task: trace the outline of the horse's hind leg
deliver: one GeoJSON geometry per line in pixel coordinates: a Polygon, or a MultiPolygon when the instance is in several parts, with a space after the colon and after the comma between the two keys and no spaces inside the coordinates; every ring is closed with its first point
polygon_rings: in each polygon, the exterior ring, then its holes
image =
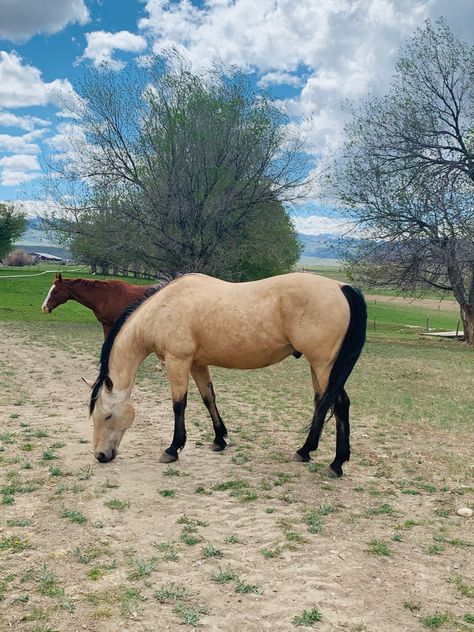
{"type": "Polygon", "coordinates": [[[174,433],[172,443],[163,453],[159,460],[161,463],[169,463],[178,460],[178,453],[184,446],[186,442],[185,417],[185,411],[187,400],[187,395],[189,375],[189,363],[174,359],[166,358],[166,367],[171,388],[174,417],[174,433]]]}
{"type": "Polygon", "coordinates": [[[315,450],[318,448],[320,437],[323,427],[327,411],[322,411],[319,405],[321,399],[324,392],[324,388],[326,387],[328,378],[321,379],[325,376],[318,377],[312,366],[311,368],[311,373],[313,384],[315,409],[310,429],[306,440],[304,444],[296,453],[296,459],[300,461],[306,462],[310,460],[310,452],[315,450]]]}
{"type": "Polygon", "coordinates": [[[216,403],[214,390],[208,366],[191,366],[191,374],[199,390],[204,403],[209,412],[212,419],[215,435],[214,441],[211,447],[213,451],[219,451],[224,450],[227,444],[224,438],[227,436],[227,430],[219,414],[216,403]]]}
{"type": "Polygon", "coordinates": [[[329,475],[338,477],[343,475],[342,464],[350,459],[350,431],[349,416],[350,400],[344,388],[336,399],[334,405],[334,410],[336,421],[336,455],[334,460],[329,467],[329,475]]]}

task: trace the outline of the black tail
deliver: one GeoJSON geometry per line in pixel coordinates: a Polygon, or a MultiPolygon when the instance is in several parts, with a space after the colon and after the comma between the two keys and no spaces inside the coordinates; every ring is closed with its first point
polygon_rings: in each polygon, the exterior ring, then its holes
{"type": "Polygon", "coordinates": [[[342,391],[360,355],[366,339],[367,315],[367,308],[364,297],[358,289],[348,285],[344,285],[340,288],[349,303],[350,311],[350,322],[340,349],[331,371],[327,387],[317,406],[317,420],[323,422],[328,412],[332,407],[337,397],[342,391]]]}

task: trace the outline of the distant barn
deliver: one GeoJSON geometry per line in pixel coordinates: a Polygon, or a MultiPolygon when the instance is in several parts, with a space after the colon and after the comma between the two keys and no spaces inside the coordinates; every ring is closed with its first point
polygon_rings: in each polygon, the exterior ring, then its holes
{"type": "Polygon", "coordinates": [[[48,253],[38,252],[29,252],[28,255],[33,258],[35,262],[43,261],[52,262],[57,262],[62,263],[63,259],[54,255],[48,253]]]}

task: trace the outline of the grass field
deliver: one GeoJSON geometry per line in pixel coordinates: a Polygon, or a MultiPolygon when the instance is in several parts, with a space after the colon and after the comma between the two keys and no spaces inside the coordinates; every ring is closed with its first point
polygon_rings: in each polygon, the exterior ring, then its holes
{"type": "Polygon", "coordinates": [[[46,317],[39,312],[53,275],[17,279],[0,279],[0,504],[0,630],[26,632],[112,631],[153,632],[182,629],[255,632],[313,629],[325,632],[474,631],[474,552],[473,519],[457,516],[459,507],[474,507],[474,480],[472,434],[474,402],[473,352],[458,342],[420,338],[427,315],[438,327],[455,328],[456,310],[427,303],[394,302],[392,297],[370,299],[369,312],[376,315],[376,331],[370,328],[366,348],[347,386],[352,400],[352,457],[341,480],[327,480],[323,468],[334,456],[334,423],[329,421],[314,461],[306,465],[292,461],[293,452],[303,441],[312,411],[310,376],[306,361],[292,358],[261,371],[213,370],[218,405],[229,430],[229,448],[221,455],[208,452],[212,427],[195,387],[191,385],[187,413],[188,441],[177,463],[165,467],[156,461],[172,434],[171,400],[165,371],[156,371],[152,357],[141,368],[134,394],[138,418],[125,437],[117,460],[100,466],[90,454],[91,428],[87,421],[88,392],[80,377],[94,378],[103,332],[89,311],[70,302],[46,317]]]}

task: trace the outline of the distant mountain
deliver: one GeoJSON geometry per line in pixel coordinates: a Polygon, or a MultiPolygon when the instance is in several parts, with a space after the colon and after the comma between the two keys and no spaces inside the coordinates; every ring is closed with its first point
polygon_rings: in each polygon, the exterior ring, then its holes
{"type": "MultiPolygon", "coordinates": [[[[24,250],[46,252],[65,258],[69,258],[70,254],[67,249],[58,246],[51,241],[42,227],[42,220],[38,217],[28,219],[26,231],[22,237],[15,246],[24,250]]],[[[316,235],[311,235],[298,233],[298,237],[303,246],[302,256],[323,259],[337,259],[339,255],[339,249],[343,244],[347,244],[347,240],[337,235],[327,233],[316,235]]],[[[358,240],[350,240],[355,243],[358,240]]]]}
{"type": "Polygon", "coordinates": [[[15,248],[23,250],[26,252],[45,252],[66,259],[70,259],[70,253],[66,248],[59,246],[50,240],[48,236],[42,227],[42,219],[37,217],[35,218],[28,218],[25,232],[15,245],[14,243],[15,248]]]}

